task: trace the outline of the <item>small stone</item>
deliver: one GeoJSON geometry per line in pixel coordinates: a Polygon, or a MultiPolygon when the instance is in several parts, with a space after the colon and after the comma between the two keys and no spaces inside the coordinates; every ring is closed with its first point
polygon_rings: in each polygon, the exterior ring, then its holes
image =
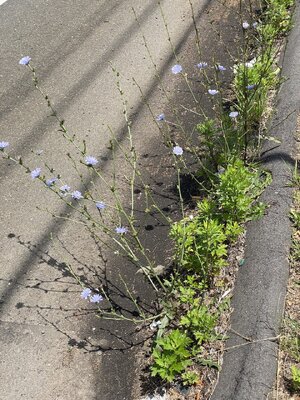
{"type": "Polygon", "coordinates": [[[239,260],[238,264],[239,266],[243,266],[245,262],[245,259],[243,258],[239,260]]]}

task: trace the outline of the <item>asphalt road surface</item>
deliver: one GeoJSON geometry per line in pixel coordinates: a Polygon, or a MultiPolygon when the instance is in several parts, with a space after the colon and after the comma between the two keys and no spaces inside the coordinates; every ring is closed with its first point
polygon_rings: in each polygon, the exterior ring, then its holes
{"type": "MultiPolygon", "coordinates": [[[[169,71],[178,61],[192,69],[198,58],[194,49],[194,37],[189,0],[163,0],[161,5],[178,58],[176,59],[169,44],[161,9],[155,0],[43,0],[6,0],[0,7],[0,53],[1,57],[0,80],[0,141],[9,141],[12,155],[21,155],[25,163],[32,169],[40,166],[45,172],[44,159],[76,189],[79,183],[71,174],[70,162],[66,162],[67,146],[41,95],[34,88],[29,68],[19,65],[19,60],[26,55],[31,57],[44,91],[48,93],[70,132],[75,133],[80,140],[86,139],[88,152],[103,161],[103,169],[108,168],[107,147],[110,137],[108,124],[118,137],[124,130],[124,121],[121,98],[116,87],[116,77],[112,68],[118,69],[130,112],[134,119],[136,146],[141,155],[156,147],[158,136],[156,125],[144,104],[132,77],[136,79],[155,114],[163,112],[167,102],[158,86],[156,75],[142,36],[140,25],[157,68],[167,90],[172,94],[178,78],[169,71]],[[139,25],[131,8],[134,7],[139,25]]],[[[79,308],[86,307],[80,298],[80,288],[68,274],[64,262],[72,263],[74,268],[97,267],[99,263],[99,254],[94,244],[87,244],[81,226],[75,228],[68,221],[58,222],[46,212],[37,210],[36,206],[49,209],[57,214],[65,210],[54,198],[18,166],[0,158],[0,356],[1,400],[37,400],[134,399],[138,394],[132,392],[135,367],[127,354],[120,364],[114,360],[115,369],[109,370],[105,357],[111,357],[104,350],[109,344],[89,313],[76,313],[79,308]]],[[[209,1],[198,0],[194,4],[197,20],[206,12],[209,1]]],[[[222,19],[221,12],[214,17],[222,19]]]]}

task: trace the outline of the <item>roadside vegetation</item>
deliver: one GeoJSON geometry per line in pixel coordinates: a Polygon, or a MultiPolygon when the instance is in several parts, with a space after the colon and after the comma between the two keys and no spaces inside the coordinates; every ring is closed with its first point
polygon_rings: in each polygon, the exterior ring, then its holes
{"type": "MultiPolygon", "coordinates": [[[[280,85],[280,69],[277,64],[281,38],[290,30],[292,0],[264,0],[240,9],[240,53],[233,66],[233,80],[226,92],[221,83],[223,73],[232,67],[216,63],[210,66],[202,59],[199,46],[199,61],[196,67],[207,97],[212,103],[212,113],[206,115],[195,97],[199,119],[192,136],[184,132],[176,142],[171,134],[171,125],[164,113],[154,116],[164,143],[173,159],[174,174],[177,178],[176,189],[181,218],[173,221],[161,207],[138,166],[139,157],[135,148],[127,102],[119,80],[118,71],[114,70],[127,126],[127,144],[120,143],[112,130],[110,148],[112,159],[121,154],[131,175],[125,176],[129,194],[125,205],[123,194],[119,192],[115,164],[111,180],[101,170],[99,160],[90,150],[93,146],[80,140],[73,133],[69,133],[65,123],[41,86],[32,60],[28,56],[21,59],[19,63],[30,69],[35,87],[42,95],[66,142],[73,150],[66,154],[78,177],[78,187],[70,188],[67,177],[58,174],[46,163],[33,169],[19,157],[14,157],[5,138],[0,143],[0,149],[4,158],[19,164],[28,174],[56,196],[69,208],[70,214],[56,218],[73,219],[84,226],[96,241],[132,263],[139,273],[143,273],[156,295],[157,313],[145,311],[134,294],[125,278],[121,277],[127,295],[135,310],[134,318],[116,307],[105,285],[96,288],[81,279],[70,264],[68,268],[81,287],[82,300],[98,305],[98,316],[102,318],[128,320],[147,327],[155,333],[151,346],[151,358],[150,373],[159,385],[176,383],[184,387],[194,386],[201,389],[210,380],[208,370],[213,372],[214,380],[220,367],[230,312],[230,299],[233,283],[231,254],[241,245],[246,221],[262,217],[266,206],[257,199],[271,179],[270,173],[262,170],[256,162],[262,143],[266,140],[276,141],[268,133],[264,120],[268,117],[269,95],[280,85]],[[163,221],[169,225],[169,236],[174,251],[169,267],[160,268],[151,256],[139,231],[135,197],[137,187],[145,197],[145,214],[157,213],[163,221]],[[188,174],[197,188],[196,207],[185,201],[182,191],[182,180],[188,174]],[[104,201],[96,180],[110,193],[111,203],[104,201]],[[83,183],[87,175],[90,184],[83,183]]],[[[299,351],[299,336],[287,336],[284,345],[297,355],[291,370],[294,391],[300,388],[299,351]]],[[[178,61],[169,71],[185,82],[194,97],[189,78],[178,61]]],[[[200,46],[199,32],[193,15],[198,45],[200,46]]],[[[299,211],[293,217],[300,227],[299,211]]],[[[242,266],[243,260],[241,256],[237,263],[242,266]]],[[[294,320],[290,326],[300,326],[294,320]]],[[[299,246],[293,249],[294,258],[299,246]]]]}

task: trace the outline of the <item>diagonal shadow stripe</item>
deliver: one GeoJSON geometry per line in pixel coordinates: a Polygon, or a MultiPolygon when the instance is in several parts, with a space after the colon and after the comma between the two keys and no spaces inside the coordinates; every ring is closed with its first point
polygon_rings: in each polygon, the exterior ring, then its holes
{"type": "MultiPolygon", "coordinates": [[[[39,68],[39,72],[42,79],[47,76],[53,71],[66,61],[69,56],[85,45],[85,43],[92,35],[96,25],[98,28],[102,24],[116,12],[119,7],[123,4],[125,0],[117,1],[117,4],[112,4],[112,0],[105,0],[105,9],[109,6],[108,10],[104,13],[102,12],[102,8],[84,22],[85,30],[80,27],[80,36],[78,36],[78,28],[77,28],[70,32],[67,38],[47,56],[48,61],[45,67],[39,68]],[[77,38],[75,42],[69,39],[74,37],[77,38]]],[[[20,88],[23,82],[23,78],[20,78],[6,91],[0,97],[0,102],[1,106],[0,111],[0,119],[5,115],[10,113],[21,104],[25,102],[28,97],[35,89],[32,84],[20,93],[20,88]],[[15,96],[17,92],[19,96],[15,96]]]]}
{"type": "MultiPolygon", "coordinates": [[[[109,61],[115,59],[113,54],[117,54],[123,45],[129,40],[131,36],[139,30],[138,24],[134,20],[123,34],[117,40],[112,43],[112,47],[115,51],[111,50],[106,51],[99,61],[93,64],[93,66],[89,71],[85,73],[81,80],[75,83],[60,102],[56,103],[55,107],[62,116],[70,107],[73,101],[81,95],[84,94],[96,79],[100,72],[107,67],[109,61]]],[[[24,153],[24,148],[32,143],[36,144],[39,142],[38,138],[42,138],[39,132],[44,132],[49,126],[49,119],[47,115],[42,121],[36,123],[31,130],[31,131],[18,145],[15,149],[16,154],[24,153]]],[[[153,2],[147,6],[139,18],[141,25],[145,22],[157,8],[156,0],[153,0],[153,2]]],[[[9,176],[15,166],[10,166],[6,164],[2,169],[2,176],[9,176]]],[[[56,125],[54,120],[50,126],[56,125]]]]}

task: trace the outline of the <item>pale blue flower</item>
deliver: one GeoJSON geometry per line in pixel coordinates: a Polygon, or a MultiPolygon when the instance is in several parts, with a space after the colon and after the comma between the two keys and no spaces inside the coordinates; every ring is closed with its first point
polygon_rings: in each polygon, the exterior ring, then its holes
{"type": "Polygon", "coordinates": [[[46,180],[46,185],[49,187],[53,185],[58,179],[55,177],[51,178],[46,180]]]}
{"type": "Polygon", "coordinates": [[[2,150],[8,147],[9,146],[9,142],[3,141],[1,141],[0,144],[0,150],[2,150]]]}
{"type": "Polygon", "coordinates": [[[76,200],[79,200],[83,198],[82,194],[80,193],[82,192],[75,190],[77,191],[73,191],[71,194],[72,198],[76,200]]]}
{"type": "Polygon", "coordinates": [[[246,21],[245,20],[242,24],[243,29],[245,29],[245,30],[249,28],[250,26],[250,24],[246,21]]]}
{"type": "Polygon", "coordinates": [[[254,58],[248,62],[245,63],[245,67],[249,68],[253,68],[253,66],[254,66],[256,62],[256,58],[254,58]]]}
{"type": "Polygon", "coordinates": [[[98,210],[102,210],[106,208],[106,204],[104,202],[100,201],[101,202],[96,202],[96,206],[98,210]]]}
{"type": "Polygon", "coordinates": [[[229,113],[229,117],[232,118],[236,118],[239,114],[237,111],[233,111],[229,113]]]}
{"type": "Polygon", "coordinates": [[[256,29],[258,25],[258,22],[254,22],[252,25],[254,29],[256,29]]]}
{"type": "Polygon", "coordinates": [[[173,149],[173,154],[177,156],[181,156],[183,153],[183,149],[179,146],[175,146],[173,149]]]}
{"type": "Polygon", "coordinates": [[[164,121],[165,119],[165,114],[161,113],[163,114],[161,114],[156,117],[156,121],[164,121]]]}
{"type": "Polygon", "coordinates": [[[221,65],[217,65],[216,68],[217,70],[222,71],[226,71],[226,67],[225,67],[221,65]]]}
{"type": "Polygon", "coordinates": [[[116,233],[120,234],[124,234],[128,232],[128,228],[121,226],[120,227],[116,227],[115,230],[116,233]]]}
{"type": "Polygon", "coordinates": [[[177,74],[182,72],[182,66],[177,64],[175,65],[171,68],[171,70],[173,74],[177,74]]]}
{"type": "Polygon", "coordinates": [[[254,84],[249,84],[251,85],[247,85],[246,88],[249,90],[251,90],[255,88],[257,86],[254,84]]]}
{"type": "Polygon", "coordinates": [[[41,168],[37,168],[31,171],[31,175],[32,179],[38,178],[39,177],[41,172],[41,168]]]}
{"type": "Polygon", "coordinates": [[[95,294],[90,297],[90,302],[93,303],[101,303],[99,302],[103,301],[103,297],[99,294],[95,294]]]}
{"type": "Polygon", "coordinates": [[[215,95],[219,93],[219,91],[215,89],[209,89],[208,92],[210,95],[215,95]]]}
{"type": "Polygon", "coordinates": [[[65,184],[66,185],[64,185],[60,187],[60,191],[65,192],[69,192],[71,188],[69,187],[71,186],[69,186],[65,184]]]}
{"type": "Polygon", "coordinates": [[[32,59],[28,56],[24,56],[26,57],[21,58],[19,62],[20,65],[28,65],[31,60],[32,59]]]}
{"type": "Polygon", "coordinates": [[[207,68],[208,64],[205,62],[201,62],[196,65],[198,67],[196,68],[203,69],[207,68]]]}
{"type": "Polygon", "coordinates": [[[151,326],[149,326],[151,330],[155,330],[160,326],[162,322],[159,320],[158,321],[154,321],[149,325],[151,326]]]}
{"type": "Polygon", "coordinates": [[[91,296],[92,292],[91,289],[87,288],[86,288],[82,290],[81,294],[81,298],[86,300],[87,299],[91,296]]]}
{"type": "Polygon", "coordinates": [[[86,156],[85,158],[85,162],[87,166],[94,166],[98,164],[98,160],[95,157],[91,156],[86,156]]]}

